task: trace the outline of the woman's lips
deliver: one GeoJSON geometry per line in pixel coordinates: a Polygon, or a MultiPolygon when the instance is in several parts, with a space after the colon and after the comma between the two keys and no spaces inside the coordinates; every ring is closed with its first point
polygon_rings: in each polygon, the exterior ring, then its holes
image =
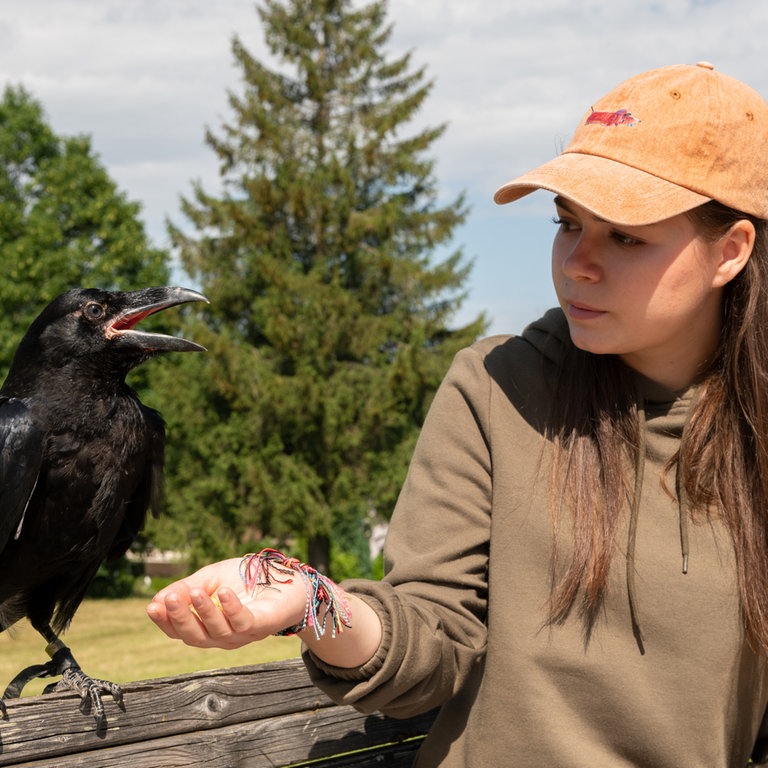
{"type": "Polygon", "coordinates": [[[588,306],[583,304],[569,302],[567,305],[567,313],[570,318],[577,320],[587,320],[596,318],[605,314],[605,312],[588,306]]]}

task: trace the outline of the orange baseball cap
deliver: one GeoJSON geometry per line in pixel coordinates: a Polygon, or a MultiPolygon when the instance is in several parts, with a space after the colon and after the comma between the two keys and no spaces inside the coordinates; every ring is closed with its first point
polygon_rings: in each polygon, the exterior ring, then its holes
{"type": "Polygon", "coordinates": [[[493,199],[500,204],[512,202],[540,188],[569,198],[604,220],[629,226],[655,223],[713,200],[756,217],[768,219],[768,105],[756,91],[739,80],[717,72],[711,64],[703,61],[695,65],[677,65],[655,69],[629,79],[594,104],[586,113],[567,148],[558,157],[498,188],[493,199]]]}

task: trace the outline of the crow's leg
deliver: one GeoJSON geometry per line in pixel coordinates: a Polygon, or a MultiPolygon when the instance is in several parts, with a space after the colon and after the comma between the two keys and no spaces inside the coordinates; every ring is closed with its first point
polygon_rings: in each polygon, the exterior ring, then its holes
{"type": "Polygon", "coordinates": [[[18,697],[25,685],[35,678],[61,676],[61,680],[46,687],[44,693],[71,690],[80,694],[83,705],[90,703],[99,728],[105,725],[105,712],[101,695],[102,691],[109,693],[119,705],[122,701],[122,689],[117,685],[109,681],[92,678],[83,672],[69,648],[55,635],[51,629],[47,627],[47,631],[42,633],[49,641],[46,651],[51,658],[49,662],[28,667],[18,674],[7,687],[2,698],[7,699],[18,697]]]}
{"type": "Polygon", "coordinates": [[[56,669],[55,674],[61,675],[61,680],[46,687],[44,692],[72,690],[78,693],[81,697],[83,704],[90,701],[97,721],[100,726],[105,723],[105,714],[101,691],[109,693],[119,705],[122,701],[122,689],[116,684],[102,679],[92,678],[85,673],[76,661],[69,648],[58,639],[46,648],[56,669]]]}

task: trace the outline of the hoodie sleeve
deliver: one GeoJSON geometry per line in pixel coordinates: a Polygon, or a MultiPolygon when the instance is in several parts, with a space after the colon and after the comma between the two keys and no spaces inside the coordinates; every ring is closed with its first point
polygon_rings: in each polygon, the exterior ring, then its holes
{"type": "Polygon", "coordinates": [[[392,520],[385,545],[386,576],[382,582],[357,580],[343,583],[344,588],[367,601],[380,616],[384,630],[382,643],[376,655],[363,667],[352,669],[331,668],[305,649],[304,658],[313,681],[337,702],[353,705],[363,712],[379,711],[401,718],[432,710],[454,695],[482,660],[486,642],[487,572],[492,493],[488,429],[490,380],[477,348],[461,350],[437,392],[422,429],[392,520]]]}

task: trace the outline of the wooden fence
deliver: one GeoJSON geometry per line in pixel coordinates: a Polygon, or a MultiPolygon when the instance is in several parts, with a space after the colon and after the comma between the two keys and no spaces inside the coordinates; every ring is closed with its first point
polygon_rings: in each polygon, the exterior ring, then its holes
{"type": "Polygon", "coordinates": [[[434,717],[428,715],[402,721],[378,715],[363,715],[348,707],[337,706],[312,685],[300,659],[139,682],[124,685],[124,700],[122,708],[106,697],[107,725],[97,733],[93,716],[80,710],[78,696],[66,692],[8,701],[6,715],[0,723],[0,765],[24,768],[203,768],[269,768],[310,765],[314,768],[386,766],[401,768],[411,765],[414,754],[434,717]]]}

